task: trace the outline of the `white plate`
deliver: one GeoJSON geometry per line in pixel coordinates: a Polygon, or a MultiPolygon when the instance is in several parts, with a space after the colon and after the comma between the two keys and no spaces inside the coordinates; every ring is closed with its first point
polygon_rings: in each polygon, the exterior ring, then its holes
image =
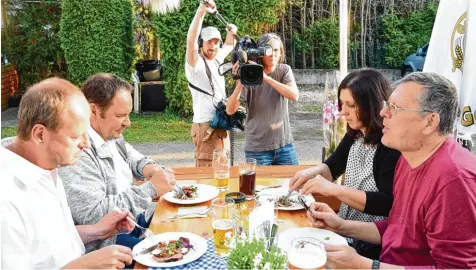
{"type": "Polygon", "coordinates": [[[187,205],[192,204],[196,204],[208,201],[213,199],[217,197],[219,193],[219,190],[215,187],[210,185],[200,184],[178,184],[180,187],[185,186],[190,186],[192,185],[197,187],[198,189],[198,196],[194,199],[189,200],[185,200],[174,198],[174,192],[172,191],[165,194],[163,196],[164,199],[170,202],[178,204],[182,204],[187,205]]]}
{"type": "MultiPolygon", "coordinates": [[[[288,188],[281,187],[279,188],[271,188],[263,190],[258,193],[259,195],[264,194],[269,194],[273,195],[277,198],[281,197],[282,196],[286,196],[288,193],[288,188]]],[[[300,210],[305,208],[300,204],[298,203],[295,204],[293,203],[290,207],[286,207],[280,206],[277,208],[280,210],[300,210]]],[[[314,196],[310,195],[305,195],[304,198],[307,205],[309,205],[313,202],[315,202],[314,196]]],[[[297,200],[297,198],[298,192],[294,192],[290,195],[292,199],[297,200]]]]}
{"type": "Polygon", "coordinates": [[[335,245],[348,245],[347,240],[343,237],[331,231],[327,230],[310,227],[305,227],[301,228],[292,228],[287,230],[283,232],[278,235],[278,247],[282,250],[286,252],[289,250],[292,240],[299,237],[308,237],[315,238],[324,242],[325,243],[335,245]]]}
{"type": "Polygon", "coordinates": [[[151,267],[171,267],[183,265],[194,261],[200,258],[206,252],[207,248],[207,240],[197,235],[192,233],[182,232],[169,232],[152,236],[147,238],[134,246],[133,251],[134,254],[139,252],[149,247],[162,241],[177,240],[181,237],[189,238],[190,242],[194,249],[190,249],[190,251],[185,255],[183,259],[175,262],[161,263],[155,260],[152,254],[147,254],[136,256],[134,259],[138,262],[144,265],[151,267]]]}

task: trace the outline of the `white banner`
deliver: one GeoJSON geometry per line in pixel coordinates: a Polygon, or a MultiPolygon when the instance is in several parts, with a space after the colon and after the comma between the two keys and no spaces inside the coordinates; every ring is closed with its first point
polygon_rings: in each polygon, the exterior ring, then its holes
{"type": "Polygon", "coordinates": [[[459,95],[460,95],[460,100],[461,118],[458,122],[458,131],[466,135],[472,134],[476,134],[476,1],[472,0],[468,2],[467,18],[466,16],[465,46],[463,66],[463,73],[459,95]]]}
{"type": "Polygon", "coordinates": [[[436,72],[443,75],[452,81],[459,91],[460,103],[460,112],[457,125],[458,132],[468,135],[476,132],[476,77],[470,71],[476,72],[476,54],[475,50],[476,46],[476,1],[472,0],[441,0],[439,6],[433,29],[425,64],[423,71],[429,71],[436,72]],[[471,13],[472,18],[468,19],[471,13]]]}

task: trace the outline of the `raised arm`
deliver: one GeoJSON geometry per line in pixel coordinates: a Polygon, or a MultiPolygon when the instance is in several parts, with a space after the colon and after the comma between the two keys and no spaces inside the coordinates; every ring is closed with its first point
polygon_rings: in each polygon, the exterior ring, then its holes
{"type": "MultiPolygon", "coordinates": [[[[207,7],[204,3],[200,3],[200,4],[189,28],[187,35],[187,39],[186,58],[187,62],[190,66],[195,67],[198,59],[198,42],[199,33],[201,30],[204,18],[207,12],[212,13],[216,11],[216,6],[213,0],[207,1],[207,7]]],[[[227,37],[228,40],[228,34],[227,37]]]]}

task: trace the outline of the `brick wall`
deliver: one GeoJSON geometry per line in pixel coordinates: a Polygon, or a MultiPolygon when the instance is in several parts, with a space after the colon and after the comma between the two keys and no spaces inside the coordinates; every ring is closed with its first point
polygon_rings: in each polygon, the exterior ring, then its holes
{"type": "Polygon", "coordinates": [[[1,109],[4,110],[8,108],[8,99],[13,93],[18,92],[19,92],[19,80],[17,71],[15,66],[11,65],[12,64],[2,65],[1,70],[1,109]]]}

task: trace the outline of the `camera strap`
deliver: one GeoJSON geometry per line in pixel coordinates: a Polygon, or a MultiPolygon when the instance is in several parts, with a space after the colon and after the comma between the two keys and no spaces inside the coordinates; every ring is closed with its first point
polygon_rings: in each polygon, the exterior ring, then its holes
{"type": "MultiPolygon", "coordinates": [[[[212,101],[211,101],[214,107],[217,108],[217,107],[213,101],[213,100],[215,97],[215,88],[213,82],[212,75],[209,67],[204,57],[200,54],[199,56],[203,59],[205,66],[207,76],[209,80],[209,82],[213,92],[213,94],[211,94],[208,92],[196,86],[189,82],[188,83],[189,87],[204,94],[212,97],[212,101]]],[[[219,62],[215,59],[214,59],[217,64],[218,66],[219,64],[219,62]]]]}

